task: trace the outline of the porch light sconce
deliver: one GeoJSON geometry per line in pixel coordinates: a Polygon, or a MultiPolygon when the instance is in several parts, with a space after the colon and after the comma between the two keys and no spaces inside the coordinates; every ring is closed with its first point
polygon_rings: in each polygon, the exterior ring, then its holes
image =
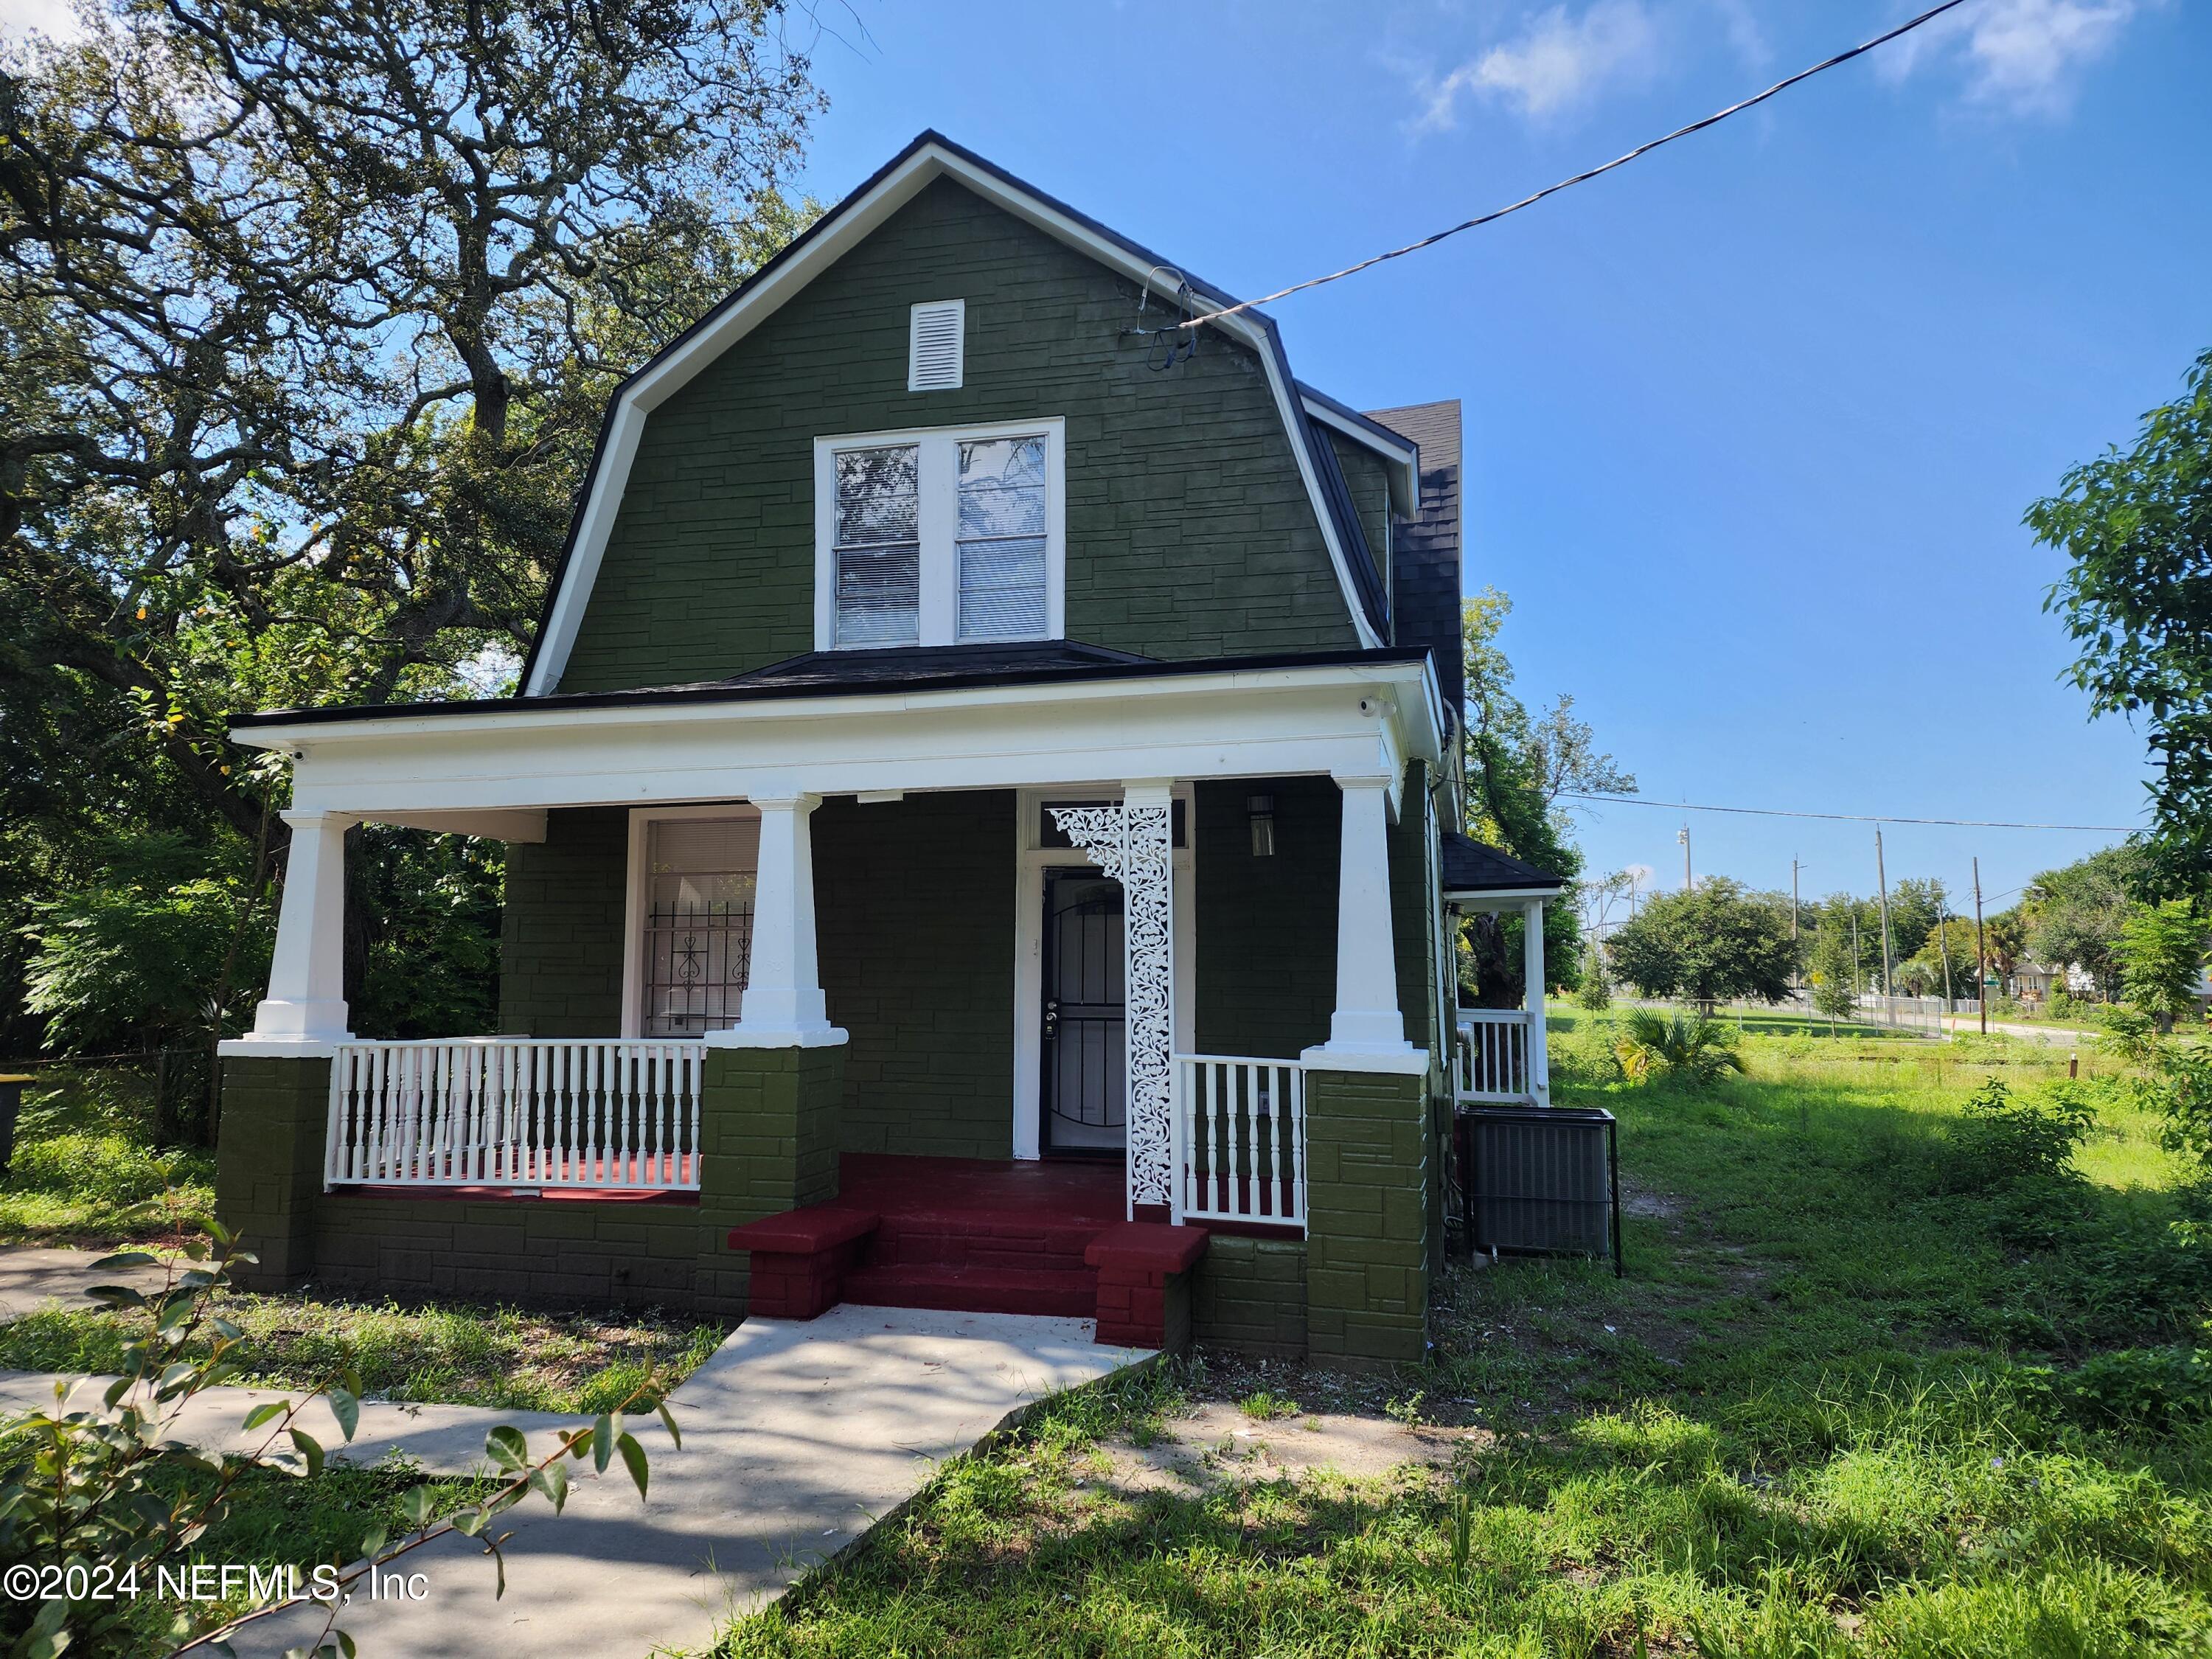
{"type": "Polygon", "coordinates": [[[1272,794],[1254,794],[1248,796],[1247,805],[1250,827],[1252,857],[1272,857],[1275,854],[1273,800],[1272,794]]]}

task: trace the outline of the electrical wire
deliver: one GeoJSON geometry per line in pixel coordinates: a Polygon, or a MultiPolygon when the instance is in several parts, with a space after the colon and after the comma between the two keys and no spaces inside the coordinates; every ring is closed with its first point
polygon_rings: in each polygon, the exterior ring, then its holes
{"type": "Polygon", "coordinates": [[[1510,204],[1331,273],[1307,280],[1251,300],[1238,302],[1186,319],[1176,326],[1188,331],[1361,272],[1377,265],[1423,250],[1463,232],[1490,224],[1575,185],[1592,180],[1680,138],[1694,134],[1776,96],[1786,89],[1896,40],[1967,1],[1945,0],[1893,28],[1789,76],[1754,95],[1644,143],[1607,162],[1555,183],[1510,204]]]}
{"type": "Polygon", "coordinates": [[[1673,811],[1695,811],[1861,823],[2134,834],[2142,827],[2048,823],[2029,823],[1891,815],[1859,814],[1678,803],[1650,798],[1559,790],[1559,797],[1591,802],[1656,807],[1673,811]]]}

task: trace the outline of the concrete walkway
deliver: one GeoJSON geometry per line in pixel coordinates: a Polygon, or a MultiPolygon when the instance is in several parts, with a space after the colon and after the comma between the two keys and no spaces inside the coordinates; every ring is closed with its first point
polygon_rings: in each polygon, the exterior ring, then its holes
{"type": "MultiPolygon", "coordinates": [[[[328,1406],[319,1398],[302,1411],[295,1425],[319,1441],[331,1459],[368,1466],[397,1451],[410,1458],[429,1474],[466,1475],[488,1468],[483,1443],[491,1427],[508,1423],[535,1438],[580,1422],[574,1415],[447,1405],[363,1401],[354,1440],[346,1443],[328,1406]]],[[[249,1434],[241,1428],[247,1413],[264,1402],[300,1398],[303,1390],[219,1386],[196,1395],[177,1413],[169,1437],[208,1450],[234,1455],[288,1451],[290,1441],[270,1422],[249,1434]]],[[[57,1382],[68,1386],[62,1410],[97,1410],[110,1378],[58,1376],[50,1373],[0,1371],[0,1416],[27,1409],[53,1410],[57,1382]]]]}
{"type": "Polygon", "coordinates": [[[0,1248],[0,1321],[15,1318],[53,1301],[72,1307],[88,1306],[84,1292],[94,1284],[125,1284],[147,1291],[161,1286],[167,1279],[167,1268],[161,1264],[95,1273],[93,1264],[130,1246],[114,1251],[20,1246],[0,1248]]]}
{"type": "MultiPolygon", "coordinates": [[[[635,1659],[666,1650],[702,1651],[729,1618],[768,1604],[811,1568],[838,1554],[915,1495],[942,1462],[968,1450],[1043,1396],[1095,1381],[1155,1356],[1096,1344],[1088,1320],[842,1306],[811,1322],[748,1319],[671,1399],[684,1442],[679,1451],[655,1423],[635,1425],[651,1465],[651,1501],[642,1504],[618,1463],[596,1480],[585,1464],[562,1516],[536,1497],[505,1516],[507,1594],[496,1600],[495,1569],[474,1541],[453,1536],[407,1556],[402,1572],[421,1574],[422,1599],[356,1600],[339,1621],[367,1653],[418,1659],[485,1659],[554,1654],[635,1659]]],[[[355,1458],[398,1447],[441,1471],[472,1468],[491,1423],[511,1421],[550,1449],[551,1425],[578,1419],[460,1408],[365,1406],[355,1458]]],[[[301,1608],[252,1626],[234,1644],[240,1655],[270,1658],[318,1635],[324,1616],[301,1608]]],[[[17,1374],[0,1380],[0,1399],[46,1401],[52,1379],[17,1374]]],[[[214,1421],[202,1433],[234,1433],[214,1421]]]]}

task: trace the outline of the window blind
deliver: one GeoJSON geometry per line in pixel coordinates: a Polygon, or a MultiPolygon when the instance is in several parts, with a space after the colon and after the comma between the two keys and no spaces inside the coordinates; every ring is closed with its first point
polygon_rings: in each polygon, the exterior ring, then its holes
{"type": "Polygon", "coordinates": [[[918,639],[920,573],[919,541],[919,447],[913,445],[840,452],[836,458],[835,556],[836,571],[836,644],[841,647],[910,644],[918,639]]]}
{"type": "Polygon", "coordinates": [[[957,547],[957,639],[963,642],[1037,638],[1046,633],[1047,539],[1044,440],[1041,435],[963,442],[959,447],[957,547]]]}

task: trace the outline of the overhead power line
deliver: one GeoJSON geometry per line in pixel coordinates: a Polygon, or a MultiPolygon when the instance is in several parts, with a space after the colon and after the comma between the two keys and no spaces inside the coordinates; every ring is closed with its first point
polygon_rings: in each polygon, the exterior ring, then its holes
{"type": "Polygon", "coordinates": [[[2026,823],[1881,814],[1860,814],[1692,804],[1668,801],[1650,798],[1560,790],[1560,797],[1609,805],[1626,805],[1655,807],[1671,811],[1692,811],[1889,824],[1904,824],[2134,834],[2142,827],[2048,823],[2026,823]]]}
{"type": "Polygon", "coordinates": [[[1425,249],[1449,238],[1493,222],[1565,190],[1613,171],[1674,141],[1702,131],[1753,107],[1805,81],[1893,41],[1962,4],[1967,0],[1946,0],[1893,28],[1798,72],[1742,100],[1644,143],[1607,162],[1555,183],[1519,200],[1403,246],[1371,257],[1342,269],[1265,295],[1189,318],[1175,326],[1188,331],[1359,273],[1377,265],[1425,249]]]}

